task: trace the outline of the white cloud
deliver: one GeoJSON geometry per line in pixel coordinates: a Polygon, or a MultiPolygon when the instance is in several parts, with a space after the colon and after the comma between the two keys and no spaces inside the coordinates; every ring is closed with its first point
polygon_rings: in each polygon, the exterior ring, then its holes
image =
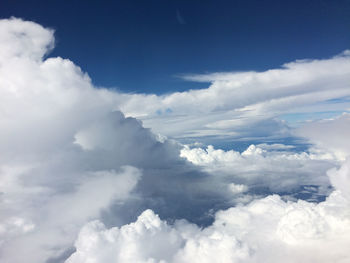
{"type": "Polygon", "coordinates": [[[326,152],[294,152],[289,150],[294,148],[281,144],[270,145],[262,144],[261,146],[250,145],[246,150],[241,153],[233,150],[225,151],[217,149],[210,145],[206,149],[200,148],[191,148],[185,145],[181,152],[181,156],[205,171],[213,175],[216,179],[220,178],[221,182],[228,183],[233,182],[233,183],[246,185],[250,188],[258,188],[269,187],[270,191],[277,192],[289,191],[297,189],[299,191],[301,186],[310,185],[320,186],[322,190],[329,186],[329,181],[326,175],[326,171],[340,162],[334,156],[326,152]]]}
{"type": "Polygon", "coordinates": [[[330,151],[340,159],[345,160],[350,154],[350,142],[348,139],[348,135],[350,128],[350,113],[343,113],[342,115],[332,119],[317,121],[309,122],[304,125],[297,130],[296,129],[296,134],[307,138],[313,143],[319,147],[330,151]]]}
{"type": "Polygon", "coordinates": [[[119,228],[113,228],[108,231],[101,222],[95,221],[89,223],[84,227],[80,233],[79,238],[76,244],[81,249],[66,262],[152,262],[153,259],[157,263],[162,257],[166,258],[174,254],[183,241],[180,235],[164,222],[159,219],[151,210],[147,210],[140,215],[136,222],[119,228]],[[151,258],[156,250],[158,252],[154,259],[151,258]]]}
{"type": "MultiPolygon", "coordinates": [[[[150,133],[143,129],[137,121],[128,120],[120,113],[111,114],[114,109],[113,94],[106,90],[93,88],[88,76],[70,61],[59,58],[41,59],[52,47],[54,42],[53,31],[32,22],[25,22],[18,19],[0,20],[0,126],[0,157],[1,199],[0,210],[1,260],[8,262],[43,262],[50,257],[59,254],[70,246],[80,226],[89,220],[99,217],[102,209],[106,209],[113,203],[122,203],[129,198],[141,176],[141,172],[137,168],[121,166],[129,164],[126,160],[116,161],[114,165],[98,162],[97,158],[112,154],[117,148],[103,150],[107,147],[99,138],[101,133],[89,138],[102,153],[84,150],[74,143],[74,137],[99,120],[99,130],[107,126],[108,120],[113,121],[113,128],[118,131],[119,140],[127,140],[142,134],[146,137],[150,133]]],[[[124,146],[120,154],[128,154],[124,146]]],[[[131,156],[132,143],[129,143],[131,156]]]]}
{"type": "Polygon", "coordinates": [[[242,193],[248,191],[248,187],[246,185],[238,184],[230,183],[228,186],[229,190],[234,194],[237,194],[242,193]]]}
{"type": "MultiPolygon", "coordinates": [[[[92,262],[182,262],[272,262],[340,262],[344,263],[350,260],[348,249],[350,242],[350,209],[349,188],[343,188],[334,191],[325,201],[317,204],[299,200],[298,202],[285,202],[277,195],[269,196],[263,199],[256,200],[245,206],[237,206],[224,211],[217,212],[214,223],[206,228],[202,229],[185,221],[178,221],[172,226],[159,219],[152,211],[148,210],[141,214],[136,222],[117,228],[106,229],[102,223],[95,221],[84,226],[75,244],[77,251],[65,262],[69,263],[92,262]]],[[[341,176],[345,182],[350,183],[349,163],[345,163],[339,171],[334,173],[334,178],[341,176]]]]}
{"type": "Polygon", "coordinates": [[[197,75],[185,76],[185,80],[211,82],[210,86],[205,89],[177,92],[161,96],[136,94],[120,94],[120,109],[128,116],[133,116],[142,119],[146,127],[150,127],[156,132],[180,139],[191,138],[205,140],[210,140],[209,136],[229,138],[261,138],[291,135],[287,125],[278,119],[279,115],[294,113],[334,111],[345,111],[349,106],[349,102],[339,103],[330,103],[329,100],[346,97],[350,95],[349,85],[350,81],[350,59],[349,52],[344,52],[339,55],[328,59],[318,60],[300,60],[282,65],[280,69],[273,69],[262,72],[246,72],[216,73],[204,75],[197,75]]]}
{"type": "Polygon", "coordinates": [[[165,217],[172,218],[186,217],[200,220],[204,213],[213,207],[215,202],[224,203],[227,197],[212,186],[210,176],[203,173],[179,157],[180,144],[164,139],[160,141],[135,118],[125,118],[123,114],[116,110],[121,95],[112,91],[94,88],[88,76],[70,60],[59,58],[43,58],[44,54],[51,48],[54,41],[52,31],[32,22],[25,22],[19,19],[1,20],[0,27],[1,32],[0,45],[5,47],[12,45],[6,53],[1,53],[0,74],[0,178],[1,192],[0,215],[1,234],[0,259],[10,263],[25,262],[55,262],[68,253],[80,227],[89,220],[96,219],[119,224],[125,224],[146,207],[153,208],[165,217]]]}
{"type": "MultiPolygon", "coordinates": [[[[70,246],[80,226],[89,220],[99,217],[99,214],[102,209],[107,209],[112,202],[122,202],[129,197],[130,191],[135,187],[140,175],[139,171],[134,168],[128,167],[120,174],[113,171],[102,171],[89,175],[85,175],[84,181],[79,184],[75,190],[68,191],[65,193],[51,187],[44,191],[35,193],[9,192],[4,188],[3,198],[1,207],[4,223],[4,227],[0,234],[2,241],[1,247],[2,253],[1,258],[7,262],[41,262],[53,256],[58,255],[70,246]],[[12,214],[22,216],[20,217],[9,216],[12,214]],[[21,253],[17,252],[21,249],[21,253]]],[[[31,191],[31,186],[26,186],[24,190],[31,191]]],[[[79,179],[78,175],[71,182],[79,179]]],[[[70,183],[67,179],[65,183],[70,183]]]]}
{"type": "Polygon", "coordinates": [[[54,42],[53,34],[53,30],[45,29],[39,25],[33,22],[28,21],[24,21],[16,19],[4,19],[0,21],[0,64],[6,63],[8,59],[30,59],[38,61],[49,51],[53,48],[54,42]]]}
{"type": "MultiPolygon", "coordinates": [[[[88,75],[72,62],[58,57],[45,59],[44,55],[54,47],[53,31],[37,24],[16,19],[0,20],[0,191],[0,260],[8,263],[27,262],[63,262],[72,252],[72,244],[81,226],[91,220],[97,219],[107,225],[94,221],[83,228],[76,244],[78,251],[69,260],[87,262],[94,259],[100,262],[115,260],[157,262],[164,260],[178,262],[200,262],[254,260],[255,255],[265,254],[271,243],[259,249],[268,229],[278,229],[274,237],[285,246],[280,255],[285,256],[294,240],[312,240],[325,237],[335,229],[329,222],[338,222],[347,234],[347,215],[343,205],[346,195],[336,192],[325,202],[317,205],[304,202],[286,203],[277,196],[255,201],[247,206],[241,206],[217,213],[215,223],[204,229],[180,220],[174,226],[166,223],[149,210],[141,215],[135,223],[127,224],[146,208],[151,208],[165,218],[171,220],[182,218],[205,221],[207,213],[211,214],[219,208],[228,207],[237,195],[242,204],[252,199],[251,191],[260,183],[279,191],[289,187],[312,182],[318,185],[327,185],[328,179],[321,174],[335,160],[318,152],[293,154],[285,145],[268,145],[252,146],[242,153],[213,149],[185,148],[182,152],[194,165],[179,156],[182,145],[153,134],[134,118],[126,118],[117,108],[125,109],[129,115],[141,115],[145,122],[168,135],[186,138],[192,136],[271,136],[271,129],[290,133],[284,122],[272,118],[274,114],[257,105],[261,103],[281,109],[279,103],[287,97],[321,100],[348,94],[343,82],[347,79],[348,54],[321,61],[306,61],[287,65],[282,69],[258,73],[252,72],[225,76],[231,80],[216,79],[208,89],[171,94],[167,96],[119,94],[110,90],[94,88],[88,75]],[[299,218],[303,222],[310,222],[295,233],[293,222],[299,227],[299,218]],[[334,84],[333,96],[327,93],[330,83],[334,84]],[[240,216],[225,219],[232,211],[240,216]],[[257,173],[258,169],[267,173],[263,178],[257,173]],[[118,228],[106,229],[111,225],[125,225],[118,228]],[[267,221],[268,228],[264,230],[260,225],[267,221]],[[261,127],[251,132],[245,127],[261,127]],[[196,165],[213,174],[203,173],[196,165]],[[267,178],[271,179],[271,183],[262,183],[267,178]],[[259,211],[273,211],[263,215],[259,211]],[[335,71],[324,70],[334,66],[335,71]],[[304,97],[305,87],[310,89],[304,97]],[[159,108],[162,113],[154,117],[159,108]],[[296,211],[287,215],[286,210],[296,211]],[[282,86],[290,80],[290,86],[282,86]],[[262,124],[268,124],[267,128],[262,128],[262,124]],[[259,233],[256,240],[253,233],[259,233]]],[[[348,181],[346,166],[330,173],[332,183],[341,191],[345,192],[348,181]]],[[[348,242],[345,237],[338,242],[348,242]]],[[[340,245],[336,251],[343,253],[340,245]]]]}
{"type": "Polygon", "coordinates": [[[107,90],[94,88],[88,76],[69,60],[60,58],[42,58],[51,49],[54,42],[53,31],[32,22],[26,22],[19,19],[0,20],[0,139],[0,183],[1,187],[0,220],[0,260],[6,262],[42,262],[53,260],[69,249],[81,225],[94,218],[108,217],[122,222],[144,203],[141,198],[153,195],[158,197],[161,203],[160,191],[164,191],[164,179],[158,179],[166,169],[170,177],[173,165],[186,164],[178,157],[178,146],[168,141],[162,143],[136,119],[126,117],[120,112],[116,111],[116,100],[117,94],[107,90]],[[135,202],[129,208],[118,214],[113,211],[121,207],[127,202],[135,202]],[[140,192],[135,193],[137,186],[140,192]],[[143,180],[141,173],[147,178],[143,180]]]}

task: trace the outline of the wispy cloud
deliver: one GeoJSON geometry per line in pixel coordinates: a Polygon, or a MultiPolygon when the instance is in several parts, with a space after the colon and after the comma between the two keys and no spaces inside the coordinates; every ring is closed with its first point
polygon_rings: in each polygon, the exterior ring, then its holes
{"type": "Polygon", "coordinates": [[[184,25],[186,24],[186,22],[184,18],[178,9],[176,9],[176,18],[179,24],[184,25]]]}
{"type": "Polygon", "coordinates": [[[281,68],[258,72],[210,73],[212,74],[182,76],[184,79],[192,81],[211,82],[207,89],[192,90],[181,92],[177,92],[163,96],[136,94],[132,95],[120,94],[120,109],[129,116],[137,117],[142,119],[146,127],[150,127],[155,131],[174,138],[199,138],[205,136],[220,136],[224,134],[236,138],[260,136],[253,127],[268,127],[263,122],[271,123],[276,122],[271,126],[270,134],[285,136],[286,126],[279,117],[283,115],[296,113],[303,114],[303,110],[311,116],[312,110],[315,113],[335,110],[339,112],[346,111],[350,106],[348,100],[342,100],[341,104],[329,101],[344,98],[350,95],[349,85],[350,81],[350,58],[348,52],[344,52],[329,59],[315,60],[300,60],[282,65],[281,68]],[[165,108],[172,110],[166,114],[154,114],[158,112],[165,112],[165,108]],[[281,126],[277,130],[276,126],[281,126]]]}

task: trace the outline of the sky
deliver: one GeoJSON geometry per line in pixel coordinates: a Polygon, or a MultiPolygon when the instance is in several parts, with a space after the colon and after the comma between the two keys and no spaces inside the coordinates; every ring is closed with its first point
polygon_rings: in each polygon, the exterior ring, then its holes
{"type": "Polygon", "coordinates": [[[349,1],[214,1],[110,1],[97,2],[81,1],[0,1],[0,261],[10,263],[130,263],[250,263],[269,262],[274,263],[349,262],[350,228],[350,94],[349,1]]]}
{"type": "Polygon", "coordinates": [[[260,71],[279,67],[284,63],[298,59],[314,59],[327,58],[339,53],[348,48],[350,43],[349,29],[350,25],[350,4],[348,0],[326,1],[270,1],[221,1],[196,0],[190,1],[106,1],[102,3],[95,1],[20,1],[2,0],[0,16],[6,18],[13,16],[37,22],[47,27],[55,29],[56,47],[49,56],[60,56],[71,59],[90,75],[95,85],[119,89],[125,92],[134,92],[162,94],[177,91],[207,87],[206,83],[185,82],[178,77],[185,74],[251,70],[260,71]]]}

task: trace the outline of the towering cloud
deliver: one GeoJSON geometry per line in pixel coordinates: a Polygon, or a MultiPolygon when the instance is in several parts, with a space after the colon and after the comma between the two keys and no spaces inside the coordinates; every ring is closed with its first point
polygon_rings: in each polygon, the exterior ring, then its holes
{"type": "MultiPolygon", "coordinates": [[[[60,254],[70,246],[81,224],[99,216],[101,209],[106,209],[113,202],[123,202],[130,197],[130,193],[141,176],[141,171],[130,166],[120,167],[128,163],[122,160],[111,166],[111,160],[104,163],[98,162],[97,157],[113,154],[104,149],[105,145],[99,141],[87,152],[79,142],[79,136],[97,120],[102,120],[104,115],[113,120],[114,129],[119,130],[119,136],[134,143],[133,137],[143,134],[147,137],[148,131],[141,128],[137,121],[125,119],[121,113],[107,114],[114,110],[108,91],[94,89],[91,85],[89,77],[70,61],[59,58],[42,59],[44,55],[54,46],[53,31],[44,28],[37,24],[16,19],[0,20],[0,94],[1,106],[0,117],[1,129],[0,133],[1,219],[0,229],[1,243],[1,260],[8,262],[43,262],[52,256],[60,254]],[[128,130],[137,131],[133,133],[128,130]]],[[[90,141],[99,140],[100,134],[91,134],[90,141]]],[[[102,122],[99,128],[104,129],[102,122]]]]}
{"type": "Polygon", "coordinates": [[[102,213],[106,221],[110,220],[124,222],[135,215],[149,201],[151,207],[158,206],[170,211],[164,203],[167,198],[175,198],[162,193],[172,192],[174,196],[177,190],[167,184],[172,181],[177,182],[180,188],[183,183],[176,177],[179,173],[183,177],[193,169],[179,157],[179,148],[176,143],[159,141],[149,130],[143,128],[140,122],[132,118],[125,118],[123,114],[116,110],[116,94],[107,90],[94,88],[88,76],[69,60],[60,58],[42,58],[52,48],[54,41],[53,32],[37,24],[16,19],[0,20],[0,125],[0,154],[1,199],[0,210],[1,261],[10,262],[44,262],[48,259],[58,257],[70,248],[80,227],[90,219],[100,218],[102,213]],[[132,192],[139,181],[137,194],[132,192]],[[128,209],[120,209],[128,202],[128,209]],[[174,166],[182,167],[175,171],[174,166]]]}

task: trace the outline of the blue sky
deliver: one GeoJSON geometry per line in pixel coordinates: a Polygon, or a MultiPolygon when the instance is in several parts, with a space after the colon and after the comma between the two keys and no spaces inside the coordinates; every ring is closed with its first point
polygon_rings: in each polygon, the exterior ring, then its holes
{"type": "Polygon", "coordinates": [[[160,94],[196,88],[205,88],[209,84],[184,81],[176,77],[180,74],[254,70],[261,71],[278,67],[284,63],[298,59],[313,58],[328,58],[350,47],[350,1],[216,1],[104,1],[102,5],[100,1],[18,1],[2,0],[0,4],[0,17],[5,18],[13,16],[36,22],[55,29],[56,47],[50,56],[61,56],[72,60],[90,75],[95,85],[100,86],[117,88],[125,92],[139,92],[160,94]]]}

